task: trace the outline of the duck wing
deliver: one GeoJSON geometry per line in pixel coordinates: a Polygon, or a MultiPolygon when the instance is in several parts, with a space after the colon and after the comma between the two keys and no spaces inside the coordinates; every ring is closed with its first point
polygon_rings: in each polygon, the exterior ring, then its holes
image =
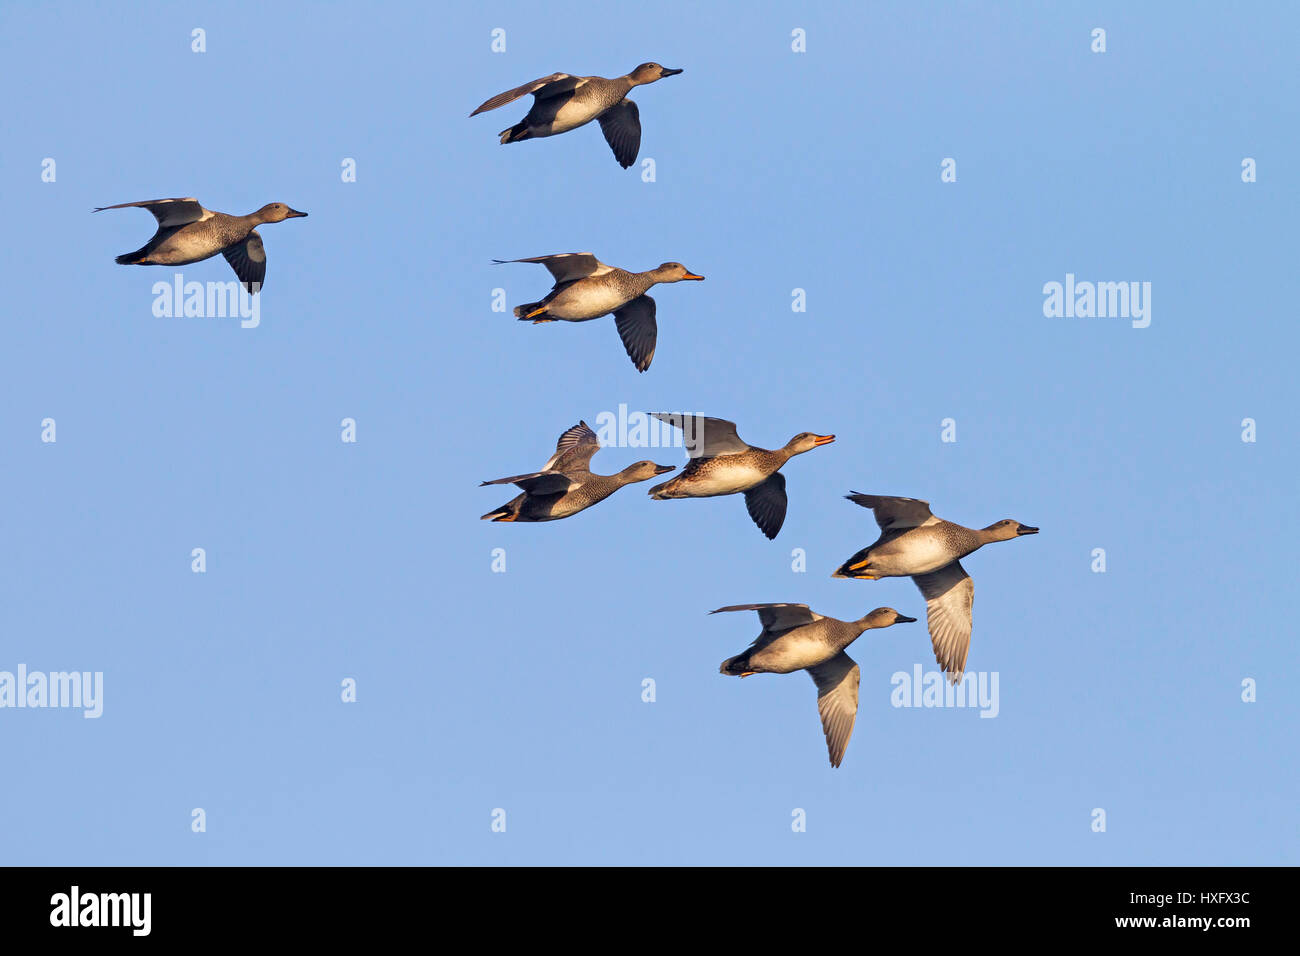
{"type": "Polygon", "coordinates": [[[258,292],[263,285],[266,268],[266,256],[262,239],[256,230],[252,230],[243,241],[222,249],[222,254],[246,289],[250,294],[258,292]]]}
{"type": "Polygon", "coordinates": [[[767,479],[744,492],[746,507],[751,518],[769,540],[774,539],[780,531],[786,516],[787,506],[786,479],[780,471],[771,474],[767,479]]]}
{"type": "Polygon", "coordinates": [[[544,265],[553,277],[557,290],[561,284],[570,283],[589,276],[602,274],[611,271],[610,267],[602,263],[590,252],[559,254],[512,260],[493,260],[496,264],[515,263],[535,263],[544,265]]]}
{"type": "Polygon", "coordinates": [[[587,78],[574,76],[561,72],[555,73],[529,82],[490,98],[472,112],[470,116],[501,107],[525,95],[532,94],[539,100],[569,92],[586,82],[587,78]]]}
{"type": "Polygon", "coordinates": [[[824,616],[811,611],[808,605],[791,603],[757,603],[722,607],[709,612],[711,614],[752,610],[757,611],[764,630],[774,635],[821,620],[824,616]]]}
{"type": "Polygon", "coordinates": [[[926,600],[928,628],[937,662],[944,668],[950,682],[956,684],[961,678],[967,658],[972,628],[973,581],[957,560],[936,571],[912,577],[926,600]]]}
{"type": "Polygon", "coordinates": [[[592,457],[600,447],[596,434],[583,420],[566,430],[558,439],[555,454],[542,466],[542,471],[569,471],[580,468],[584,470],[588,467],[592,457]]]}
{"type": "Polygon", "coordinates": [[[639,372],[644,372],[651,364],[656,348],[657,341],[656,302],[651,296],[642,294],[614,311],[616,327],[628,355],[639,372]]]}
{"type": "Polygon", "coordinates": [[[530,495],[561,495],[577,487],[579,483],[562,473],[551,471],[543,471],[481,482],[480,487],[501,484],[514,484],[530,495]]]}
{"type": "Polygon", "coordinates": [[[210,214],[194,197],[162,199],[134,202],[94,208],[93,212],[123,208],[138,207],[146,209],[154,216],[160,229],[167,227],[177,227],[207,218],[210,214]]]}
{"type": "Polygon", "coordinates": [[[849,500],[873,511],[875,519],[882,532],[899,531],[920,526],[934,518],[928,502],[911,498],[869,495],[855,492],[845,496],[849,500]]]}
{"type": "Polygon", "coordinates": [[[625,169],[635,162],[638,154],[641,137],[641,127],[638,108],[634,101],[626,98],[601,114],[598,119],[604,136],[619,164],[625,169]]]}
{"type": "Polygon", "coordinates": [[[818,706],[832,767],[839,767],[854,728],[859,699],[860,667],[842,650],[827,661],[806,669],[816,685],[818,692],[818,706]]]}
{"type": "Polygon", "coordinates": [[[738,437],[735,423],[727,420],[697,415],[686,415],[675,413],[650,413],[656,418],[682,430],[687,451],[691,458],[702,458],[741,453],[749,450],[750,446],[738,437]]]}

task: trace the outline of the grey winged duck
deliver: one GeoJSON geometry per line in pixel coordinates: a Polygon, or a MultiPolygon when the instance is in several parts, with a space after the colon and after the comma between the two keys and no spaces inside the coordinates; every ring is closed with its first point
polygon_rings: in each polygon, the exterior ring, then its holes
{"type": "Polygon", "coordinates": [[[968,528],[933,516],[928,502],[910,498],[869,495],[854,492],[846,498],[872,511],[881,533],[877,541],[854,554],[835,571],[832,577],[874,580],[884,577],[910,576],[926,600],[928,625],[936,661],[943,667],[951,683],[958,683],[965,668],[972,628],[973,582],[959,561],[988,543],[1039,533],[1039,529],[1007,518],[981,529],[968,528]]]}
{"type": "Polygon", "coordinates": [[[701,281],[704,277],[691,272],[679,262],[667,262],[645,272],[633,272],[606,265],[590,253],[568,253],[513,260],[493,260],[497,263],[534,263],[544,265],[554,279],[553,289],[542,300],[518,306],[513,310],[516,317],[537,324],[554,321],[583,322],[613,313],[617,330],[629,357],[638,371],[644,372],[651,364],[657,345],[656,302],[646,292],[654,285],[688,280],[701,281]]]}
{"type": "Polygon", "coordinates": [[[524,119],[500,133],[500,142],[504,144],[561,134],[598,119],[605,138],[619,164],[625,169],[634,164],[639,151],[641,128],[638,106],[626,96],[632,89],[684,72],[680,69],[670,69],[649,61],[639,65],[629,74],[609,79],[597,76],[575,76],[560,72],[529,82],[490,98],[471,113],[471,117],[500,107],[529,94],[534,95],[534,103],[524,119]]]}
{"type": "Polygon", "coordinates": [[[917,620],[887,607],[877,608],[858,620],[844,621],[814,613],[804,604],[770,603],[727,606],[711,613],[757,610],[763,630],[747,650],[722,662],[719,673],[742,677],[760,673],[784,674],[805,669],[814,681],[818,694],[818,707],[832,767],[839,767],[853,731],[858,707],[860,668],[844,650],[865,631],[917,620]]]}
{"type": "Polygon", "coordinates": [[[738,437],[735,422],[705,416],[662,413],[652,413],[654,417],[683,430],[684,440],[690,459],[680,475],[648,490],[654,500],[707,497],[744,493],[748,514],[759,529],[770,539],[774,539],[783,525],[787,509],[786,481],[779,469],[791,458],[834,441],[836,436],[802,431],[780,448],[770,450],[749,445],[738,437]]]}
{"type": "Polygon", "coordinates": [[[270,203],[247,215],[237,216],[204,209],[194,197],[133,202],[95,208],[94,212],[112,209],[139,207],[147,210],[157,219],[157,231],[147,244],[133,252],[117,256],[115,262],[125,265],[182,265],[201,261],[221,253],[249,293],[257,293],[263,285],[266,268],[266,256],[262,239],[257,230],[257,226],[309,215],[278,202],[270,203]]]}
{"type": "Polygon", "coordinates": [[[567,518],[600,502],[627,484],[643,481],[673,470],[675,466],[658,465],[650,461],[637,462],[612,475],[595,475],[589,469],[591,459],[600,447],[597,436],[585,422],[581,421],[560,435],[555,453],[537,472],[482,482],[480,486],[514,484],[523,491],[516,498],[480,517],[501,522],[540,522],[567,518]]]}

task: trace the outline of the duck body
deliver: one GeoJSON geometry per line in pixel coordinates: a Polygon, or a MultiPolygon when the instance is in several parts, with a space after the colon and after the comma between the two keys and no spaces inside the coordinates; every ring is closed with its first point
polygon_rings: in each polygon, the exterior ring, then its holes
{"type": "Polygon", "coordinates": [[[517,307],[515,311],[517,317],[524,318],[528,315],[544,315],[545,319],[580,322],[609,315],[648,291],[656,282],[651,273],[636,273],[617,268],[607,267],[603,271],[556,288],[540,302],[517,307]]]}
{"type": "Polygon", "coordinates": [[[928,626],[936,661],[944,668],[950,682],[956,683],[964,672],[973,624],[973,582],[960,560],[989,543],[1038,533],[1038,529],[1008,518],[981,529],[968,528],[933,516],[928,503],[918,499],[860,494],[855,492],[845,497],[871,510],[882,533],[877,541],[855,553],[836,570],[831,577],[874,580],[886,577],[910,576],[926,600],[928,626]]]}
{"type": "Polygon", "coordinates": [[[223,249],[245,240],[254,227],[242,217],[205,211],[206,217],[189,225],[170,230],[162,229],[142,250],[117,257],[120,264],[165,265],[188,264],[204,260],[220,253],[223,249]]]}
{"type": "Polygon", "coordinates": [[[540,138],[560,134],[584,126],[623,101],[634,86],[629,75],[610,79],[597,76],[577,77],[578,82],[566,91],[536,99],[528,112],[516,126],[501,132],[502,144],[532,138],[540,138]]]}
{"type": "Polygon", "coordinates": [[[814,613],[805,604],[775,603],[727,606],[710,613],[753,610],[758,612],[763,629],[747,650],[722,662],[719,669],[723,675],[744,677],[760,673],[784,674],[806,669],[818,689],[818,707],[832,767],[840,766],[854,726],[858,704],[860,668],[844,650],[867,630],[916,621],[890,608],[878,608],[856,621],[844,621],[814,613]]]}
{"type": "Polygon", "coordinates": [[[653,285],[688,280],[702,281],[704,277],[690,272],[681,263],[667,262],[644,272],[634,272],[606,265],[590,253],[567,253],[513,260],[493,260],[498,263],[534,263],[543,265],[552,275],[555,283],[546,298],[515,307],[514,314],[519,320],[530,320],[535,324],[556,321],[582,322],[612,314],[624,348],[638,371],[644,372],[651,364],[657,345],[657,308],[655,300],[646,293],[653,285]]]}
{"type": "Polygon", "coordinates": [[[562,433],[557,443],[556,451],[539,472],[482,482],[482,486],[510,483],[522,489],[522,493],[500,507],[480,517],[485,520],[512,522],[541,522],[567,518],[599,503],[627,484],[645,480],[674,469],[647,461],[638,462],[612,475],[596,475],[589,470],[590,460],[600,447],[596,435],[583,421],[562,433]]]}
{"type": "Polygon", "coordinates": [[[570,475],[575,480],[571,490],[556,494],[522,493],[501,507],[481,517],[497,521],[541,522],[567,518],[603,501],[630,481],[646,479],[624,478],[622,472],[607,476],[588,473],[584,476],[570,475]]]}
{"type": "Polygon", "coordinates": [[[754,447],[745,452],[704,458],[693,458],[674,479],[651,488],[649,493],[656,501],[675,498],[723,496],[745,492],[766,481],[789,460],[789,456],[779,452],[754,447]]]}
{"type": "Polygon", "coordinates": [[[901,532],[886,532],[874,543],[853,556],[846,564],[854,564],[867,559],[872,574],[878,577],[911,576],[933,572],[972,553],[984,544],[977,531],[941,519],[931,518],[929,523],[901,532]]]}
{"type": "Polygon", "coordinates": [[[500,143],[505,144],[562,134],[599,119],[604,136],[620,165],[626,170],[637,158],[641,136],[639,108],[627,95],[633,88],[684,72],[680,69],[667,69],[656,63],[643,63],[628,74],[620,77],[579,76],[558,72],[521,85],[489,99],[472,112],[471,116],[501,107],[525,95],[534,95],[534,103],[521,121],[500,132],[500,143]]]}
{"type": "Polygon", "coordinates": [[[195,198],[188,197],[135,202],[96,208],[95,212],[111,209],[135,207],[145,208],[155,217],[158,227],[154,236],[141,249],[115,257],[116,263],[126,265],[159,265],[170,266],[190,264],[223,254],[241,282],[252,292],[258,291],[264,282],[266,258],[263,241],[256,230],[259,225],[308,216],[281,203],[271,203],[248,215],[236,216],[212,211],[201,206],[195,198]]]}
{"type": "Polygon", "coordinates": [[[865,623],[860,621],[849,622],[814,614],[814,620],[789,630],[773,632],[765,629],[747,651],[725,660],[720,667],[720,673],[736,676],[764,673],[786,674],[823,663],[855,641],[866,629],[865,623]]]}
{"type": "Polygon", "coordinates": [[[779,471],[790,458],[834,441],[835,436],[805,432],[795,436],[781,449],[766,449],[750,446],[738,437],[735,422],[703,416],[662,413],[651,413],[654,417],[682,430],[690,460],[679,476],[649,489],[649,495],[656,500],[711,497],[744,493],[748,512],[752,520],[769,539],[774,539],[783,525],[788,505],[785,477],[779,471]]]}

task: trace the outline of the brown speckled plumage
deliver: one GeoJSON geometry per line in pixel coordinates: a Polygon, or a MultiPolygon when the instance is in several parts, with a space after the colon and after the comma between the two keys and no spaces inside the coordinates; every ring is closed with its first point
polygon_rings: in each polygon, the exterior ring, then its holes
{"type": "Polygon", "coordinates": [[[672,470],[673,466],[661,466],[649,461],[637,462],[612,475],[596,475],[589,470],[590,460],[600,447],[596,435],[583,421],[562,433],[554,455],[538,472],[482,482],[482,486],[501,484],[516,484],[523,492],[505,504],[482,516],[486,520],[510,522],[543,522],[569,517],[602,501],[624,485],[641,481],[672,470]]]}

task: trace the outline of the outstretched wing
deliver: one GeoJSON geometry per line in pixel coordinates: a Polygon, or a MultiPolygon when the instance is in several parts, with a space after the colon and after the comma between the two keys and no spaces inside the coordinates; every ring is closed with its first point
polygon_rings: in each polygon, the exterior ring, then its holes
{"type": "Polygon", "coordinates": [[[599,122],[604,136],[619,164],[625,169],[634,163],[638,155],[641,136],[641,127],[638,108],[634,101],[626,98],[599,115],[599,122]]]}
{"type": "Polygon", "coordinates": [[[541,472],[519,475],[482,482],[479,487],[501,484],[515,484],[527,493],[534,495],[559,495],[577,487],[578,483],[573,481],[567,476],[558,472],[544,471],[541,472]]]}
{"type": "Polygon", "coordinates": [[[766,480],[744,492],[746,507],[751,518],[761,531],[770,539],[774,539],[780,531],[786,516],[787,506],[786,481],[784,475],[778,471],[769,476],[766,480]]]}
{"type": "Polygon", "coordinates": [[[643,372],[650,366],[656,349],[657,337],[656,304],[654,298],[643,294],[614,311],[616,326],[626,351],[638,371],[643,372]]]}
{"type": "Polygon", "coordinates": [[[562,433],[557,443],[555,453],[543,467],[542,471],[551,470],[570,472],[588,469],[592,456],[601,448],[595,432],[583,421],[562,433]]]}
{"type": "Polygon", "coordinates": [[[247,291],[253,293],[259,292],[263,284],[266,268],[266,258],[263,242],[256,230],[252,230],[243,242],[228,247],[222,250],[223,255],[247,291]]]}
{"type": "Polygon", "coordinates": [[[497,264],[512,263],[535,263],[544,265],[551,274],[557,285],[594,275],[600,275],[610,271],[610,267],[602,263],[590,252],[559,254],[512,260],[493,260],[497,264]]]}
{"type": "Polygon", "coordinates": [[[490,98],[472,112],[471,117],[483,112],[493,110],[509,103],[525,95],[533,94],[539,99],[547,98],[574,90],[587,80],[583,77],[576,77],[562,72],[558,72],[521,85],[490,98]]]}
{"type": "Polygon", "coordinates": [[[912,577],[926,600],[928,628],[937,662],[944,668],[950,682],[956,684],[961,678],[967,658],[972,628],[973,582],[958,560],[933,572],[912,577]]]}
{"type": "Polygon", "coordinates": [[[806,604],[784,603],[759,603],[721,607],[710,612],[711,614],[752,610],[757,611],[762,625],[766,631],[779,633],[823,619],[823,616],[812,612],[806,604]]]}
{"type": "Polygon", "coordinates": [[[874,516],[881,530],[885,532],[904,530],[922,525],[933,518],[928,502],[911,498],[868,495],[855,492],[845,496],[849,500],[873,511],[874,516]]]}
{"type": "Polygon", "coordinates": [[[839,767],[854,728],[859,697],[860,667],[842,650],[829,660],[807,669],[818,689],[818,706],[832,767],[839,767]]]}
{"type": "Polygon", "coordinates": [[[684,443],[691,458],[698,458],[741,453],[751,448],[737,434],[735,422],[698,415],[686,415],[675,413],[650,413],[656,418],[682,430],[684,443]]]}
{"type": "Polygon", "coordinates": [[[123,208],[138,207],[146,209],[156,218],[159,228],[176,227],[208,218],[211,214],[193,197],[162,199],[134,202],[94,208],[93,212],[123,208]]]}

